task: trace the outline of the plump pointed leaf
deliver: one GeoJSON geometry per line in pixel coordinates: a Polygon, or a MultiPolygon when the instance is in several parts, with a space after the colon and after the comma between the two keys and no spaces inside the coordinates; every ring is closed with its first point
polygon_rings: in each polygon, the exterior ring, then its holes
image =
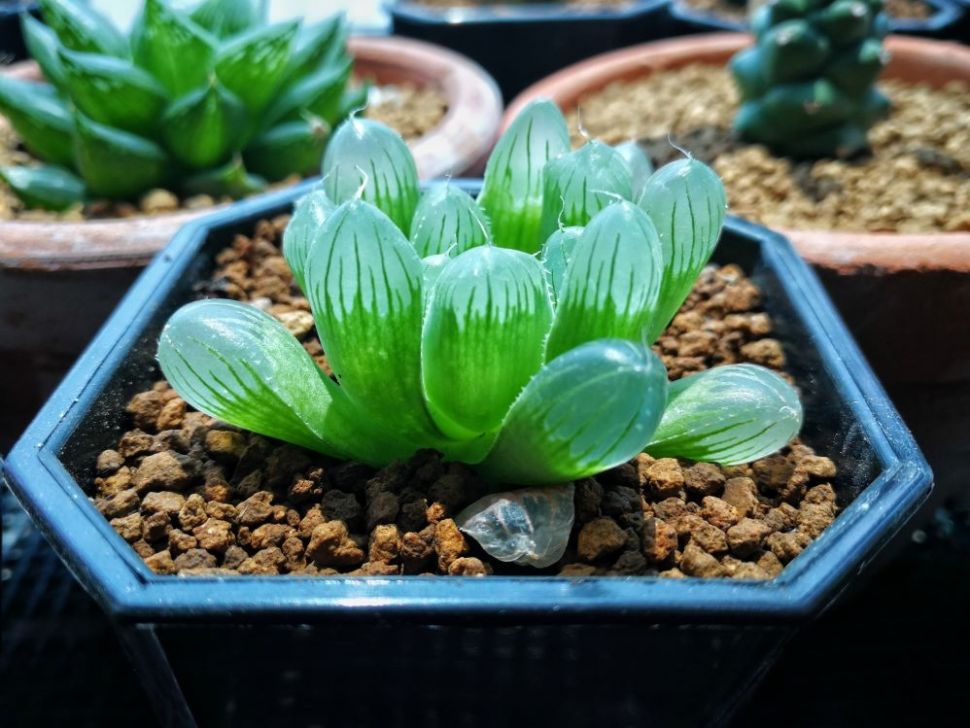
{"type": "Polygon", "coordinates": [[[765,456],[785,446],[798,434],[803,420],[802,407],[796,391],[776,373],[757,365],[742,364],[721,366],[678,380],[670,385],[667,405],[663,417],[646,450],[655,457],[680,457],[729,465],[749,462],[765,456]]]}
{"type": "Polygon", "coordinates": [[[282,123],[257,137],[249,144],[244,152],[244,158],[248,168],[272,181],[280,180],[290,175],[310,176],[319,169],[330,132],[330,126],[321,119],[312,116],[307,119],[282,123]]]}
{"type": "Polygon", "coordinates": [[[218,198],[226,196],[234,198],[238,198],[263,191],[267,185],[266,180],[259,176],[248,173],[241,159],[237,156],[225,164],[213,169],[205,170],[186,178],[182,182],[181,187],[184,192],[192,195],[203,194],[218,198]]]}
{"type": "Polygon", "coordinates": [[[655,316],[651,322],[649,334],[651,342],[660,335],[685,300],[702,269],[707,263],[719,239],[727,207],[724,187],[718,176],[706,165],[694,159],[687,158],[665,165],[648,179],[638,203],[654,222],[662,244],[664,267],[663,281],[655,316]]]}
{"type": "Polygon", "coordinates": [[[77,168],[93,196],[111,198],[129,198],[161,184],[166,178],[169,168],[169,160],[163,149],[147,139],[94,122],[78,112],[75,116],[75,157],[77,168]]]}
{"type": "Polygon", "coordinates": [[[278,85],[286,68],[292,43],[300,24],[295,20],[262,27],[258,27],[240,34],[228,41],[218,50],[215,60],[215,72],[222,85],[241,99],[248,109],[254,113],[262,111],[278,91],[278,85]]]}
{"type": "Polygon", "coordinates": [[[339,206],[325,221],[310,250],[305,269],[306,289],[322,344],[335,375],[349,398],[372,417],[388,423],[418,443],[433,446],[439,435],[427,411],[422,394],[420,367],[420,345],[423,308],[421,260],[401,232],[386,215],[366,201],[352,200],[339,206]]]}
{"type": "Polygon", "coordinates": [[[330,198],[338,204],[355,198],[364,182],[362,197],[387,215],[401,231],[409,231],[419,196],[417,172],[414,160],[405,142],[397,133],[382,123],[365,119],[351,118],[342,124],[333,135],[327,147],[322,167],[324,185],[330,198]]]}
{"type": "Polygon", "coordinates": [[[191,13],[192,20],[218,38],[227,38],[242,32],[265,21],[267,14],[267,0],[203,0],[191,13]]]}
{"type": "Polygon", "coordinates": [[[301,291],[306,292],[305,271],[306,263],[313,241],[322,229],[324,221],[336,208],[322,187],[318,186],[301,198],[296,204],[289,223],[284,230],[282,248],[283,255],[301,291]]]}
{"type": "Polygon", "coordinates": [[[273,122],[285,119],[295,119],[306,113],[318,116],[334,127],[344,118],[342,99],[351,72],[352,64],[349,58],[320,68],[315,72],[299,80],[286,90],[273,104],[268,111],[268,118],[273,122]]]}
{"type": "Polygon", "coordinates": [[[27,148],[40,159],[58,165],[68,166],[72,164],[73,156],[72,134],[74,126],[73,119],[66,105],[51,85],[43,83],[32,83],[0,75],[0,110],[10,123],[27,148]]]}
{"type": "Polygon", "coordinates": [[[560,483],[588,476],[623,463],[638,454],[654,433],[663,411],[667,388],[666,373],[660,360],[645,346],[618,339],[605,339],[584,344],[547,363],[533,378],[513,405],[496,442],[479,468],[481,473],[495,482],[531,485],[560,483]]]}
{"type": "Polygon", "coordinates": [[[422,257],[422,268],[423,290],[425,302],[428,300],[433,289],[434,285],[444,268],[452,259],[448,254],[443,253],[422,257]]]}
{"type": "Polygon", "coordinates": [[[85,186],[83,181],[67,170],[61,167],[46,165],[42,166],[16,166],[0,167],[0,176],[13,190],[18,197],[28,207],[60,211],[82,202],[85,195],[85,186]]]}
{"type": "Polygon", "coordinates": [[[448,182],[442,182],[434,185],[423,194],[417,206],[410,228],[410,239],[421,257],[443,253],[455,256],[471,248],[487,244],[490,240],[488,221],[475,201],[464,191],[448,182]]]}
{"type": "Polygon", "coordinates": [[[145,5],[132,33],[132,50],[135,63],[150,73],[167,89],[171,96],[177,98],[205,84],[210,74],[217,40],[184,14],[172,8],[163,0],[145,0],[145,5]]]}
{"type": "Polygon", "coordinates": [[[620,154],[611,147],[593,139],[579,149],[551,160],[545,165],[543,176],[543,209],[540,236],[544,240],[561,226],[585,226],[598,211],[618,201],[632,199],[632,185],[630,169],[620,154]]]}
{"type": "Polygon", "coordinates": [[[55,32],[25,11],[20,17],[22,33],[25,45],[31,58],[37,62],[46,80],[61,87],[63,76],[59,55],[61,45],[55,32]]]}
{"type": "Polygon", "coordinates": [[[207,168],[225,161],[230,157],[240,130],[246,119],[246,109],[232,93],[215,83],[210,83],[204,87],[191,92],[173,103],[166,112],[162,121],[162,139],[173,156],[188,167],[207,168]]]}
{"type": "Polygon", "coordinates": [[[565,552],[574,520],[574,486],[570,484],[537,488],[528,488],[485,496],[464,509],[455,519],[461,530],[476,540],[489,555],[500,561],[542,568],[550,566],[560,560],[565,552]]]}
{"type": "Polygon", "coordinates": [[[168,100],[166,91],[153,77],[126,59],[103,55],[75,52],[61,49],[60,63],[65,81],[64,85],[76,107],[94,121],[134,132],[144,132],[155,127],[168,100]]]}
{"type": "Polygon", "coordinates": [[[301,29],[296,38],[284,78],[287,84],[291,84],[318,71],[322,68],[334,65],[342,65],[347,58],[345,48],[347,33],[346,21],[343,13],[338,13],[315,24],[301,29]]]}
{"type": "Polygon", "coordinates": [[[127,56],[129,52],[128,43],[124,37],[111,21],[88,4],[74,0],[39,0],[44,21],[57,35],[62,45],[72,50],[118,56],[127,56]]]}
{"type": "Polygon", "coordinates": [[[425,396],[432,415],[441,430],[456,439],[466,439],[498,429],[515,398],[542,364],[545,339],[552,317],[552,311],[541,267],[534,257],[522,252],[487,245],[469,249],[448,264],[437,279],[429,301],[422,342],[422,370],[425,396]]]}
{"type": "Polygon", "coordinates": [[[570,148],[569,135],[563,115],[550,100],[538,100],[528,105],[499,139],[487,163],[482,192],[477,200],[491,220],[493,238],[498,245],[530,252],[536,252],[544,241],[540,231],[543,206],[543,170],[547,162],[568,152],[570,148]]]}
{"type": "Polygon", "coordinates": [[[632,194],[631,200],[639,200],[647,179],[654,173],[654,167],[650,158],[638,142],[632,140],[617,145],[614,147],[627,164],[631,172],[632,194]]]}
{"type": "Polygon", "coordinates": [[[551,359],[584,342],[602,338],[624,338],[639,342],[644,339],[644,330],[654,316],[660,290],[663,261],[657,232],[647,215],[635,205],[625,201],[611,205],[596,215],[581,235],[574,248],[559,298],[555,319],[548,343],[547,359],[551,359]]]}
{"type": "Polygon", "coordinates": [[[541,251],[541,261],[545,268],[551,289],[554,305],[558,302],[560,295],[562,294],[566,271],[572,258],[577,243],[583,231],[582,227],[568,227],[554,231],[546,241],[541,251]]]}

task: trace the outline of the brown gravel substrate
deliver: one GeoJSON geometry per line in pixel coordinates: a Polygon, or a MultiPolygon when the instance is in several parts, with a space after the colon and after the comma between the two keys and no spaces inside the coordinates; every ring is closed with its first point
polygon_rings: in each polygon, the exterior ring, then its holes
{"type": "MultiPolygon", "coordinates": [[[[133,202],[103,200],[73,207],[61,212],[27,209],[5,183],[0,180],[0,220],[72,221],[77,222],[88,219],[125,218],[202,209],[233,201],[227,197],[217,199],[207,195],[198,195],[182,198],[166,189],[151,190],[133,202]]],[[[374,87],[375,98],[365,112],[365,116],[377,119],[397,130],[406,140],[412,141],[431,131],[441,120],[447,111],[447,102],[441,92],[432,87],[400,86],[374,87]]],[[[0,165],[21,165],[37,163],[35,159],[22,147],[19,140],[4,118],[0,115],[0,165]]],[[[295,175],[270,185],[271,190],[297,183],[300,178],[295,175]]]]}
{"type": "MultiPolygon", "coordinates": [[[[739,101],[729,72],[721,66],[695,65],[659,72],[635,81],[614,83],[581,100],[582,124],[590,135],[610,143],[640,138],[659,164],[678,155],[667,138],[713,166],[724,181],[733,213],[775,228],[915,233],[970,231],[970,86],[953,81],[942,89],[890,80],[879,84],[894,104],[890,118],[872,127],[869,137],[873,153],[850,160],[793,161],[773,156],[764,146],[742,143],[729,131],[739,101]]],[[[575,112],[568,114],[576,145],[582,143],[575,112]]]]}
{"type": "MultiPolygon", "coordinates": [[[[728,0],[678,0],[678,3],[691,9],[737,22],[746,22],[748,15],[748,3],[744,2],[739,3],[728,0]]],[[[922,20],[931,16],[934,11],[930,5],[920,0],[887,0],[885,4],[885,10],[892,18],[922,20]]]]}
{"type": "MultiPolygon", "coordinates": [[[[154,571],[161,574],[346,574],[351,575],[541,573],[493,561],[459,531],[452,517],[484,493],[467,466],[443,463],[429,451],[377,471],[355,462],[340,462],[225,425],[190,409],[164,381],[134,396],[127,407],[132,429],[98,457],[90,492],[97,507],[154,571]]],[[[772,578],[831,523],[837,511],[833,462],[797,442],[779,454],[744,466],[729,468],[644,456],[576,485],[576,523],[565,558],[546,572],[570,575],[634,575],[772,578]]],[[[656,347],[674,378],[724,363],[748,361],[783,370],[785,361],[781,344],[771,336],[771,320],[759,307],[759,291],[736,266],[708,267],[683,308],[656,347]]],[[[254,237],[240,236],[217,257],[217,273],[199,288],[199,296],[221,296],[249,302],[277,316],[324,365],[306,301],[295,287],[278,247],[287,217],[258,223],[254,237]]]]}

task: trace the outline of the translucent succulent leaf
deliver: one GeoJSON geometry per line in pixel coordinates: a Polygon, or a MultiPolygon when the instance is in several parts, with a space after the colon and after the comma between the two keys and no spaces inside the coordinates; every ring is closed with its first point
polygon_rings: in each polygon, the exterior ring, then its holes
{"type": "Polygon", "coordinates": [[[127,198],[158,186],[165,180],[170,170],[170,162],[163,149],[153,142],[139,136],[94,122],[78,112],[75,116],[75,159],[77,168],[93,196],[112,198],[127,198]]]}
{"type": "Polygon", "coordinates": [[[617,338],[590,342],[571,350],[543,366],[512,406],[496,442],[479,467],[481,473],[495,482],[531,485],[560,483],[591,475],[623,463],[642,451],[659,423],[666,399],[666,373],[660,360],[645,346],[617,338]]]}
{"type": "Polygon", "coordinates": [[[598,211],[620,200],[630,200],[632,196],[631,171],[619,153],[611,147],[593,139],[577,150],[551,160],[546,164],[543,173],[543,208],[540,235],[544,241],[560,226],[585,226],[598,211]]]}
{"type": "Polygon", "coordinates": [[[215,72],[221,84],[239,98],[251,112],[260,112],[278,92],[278,85],[285,71],[294,37],[299,26],[298,21],[288,21],[246,31],[229,40],[218,50],[215,60],[215,72]]]}
{"type": "Polygon", "coordinates": [[[652,342],[666,327],[685,300],[701,271],[708,261],[719,240],[727,207],[726,195],[722,182],[710,167],[694,159],[687,158],[665,165],[648,179],[638,203],[655,224],[662,246],[664,270],[660,295],[655,315],[650,323],[649,337],[652,342]]]}
{"type": "Polygon", "coordinates": [[[310,249],[316,236],[322,229],[324,221],[337,208],[321,186],[317,186],[297,201],[291,218],[283,233],[282,251],[285,259],[300,289],[305,292],[307,288],[305,282],[305,268],[310,249]]]}
{"type": "Polygon", "coordinates": [[[267,14],[267,0],[203,0],[191,13],[192,20],[211,33],[220,38],[226,38],[242,32],[249,28],[265,22],[267,14]]]}
{"type": "Polygon", "coordinates": [[[484,245],[490,241],[489,224],[484,214],[472,197],[451,182],[441,182],[430,187],[422,196],[418,203],[410,229],[410,238],[421,257],[443,253],[455,256],[473,247],[484,245]]]}
{"type": "Polygon", "coordinates": [[[50,84],[23,81],[0,74],[0,111],[7,119],[27,148],[38,158],[54,164],[68,166],[73,163],[73,145],[72,136],[74,121],[66,105],[50,84]]]}
{"type": "Polygon", "coordinates": [[[162,121],[161,131],[163,140],[174,157],[190,167],[207,168],[225,161],[230,156],[238,137],[240,129],[247,117],[245,108],[239,99],[216,83],[212,82],[189,93],[172,104],[166,112],[162,121]]]}
{"type": "Polygon", "coordinates": [[[447,263],[449,263],[452,259],[448,254],[442,253],[422,258],[422,270],[423,288],[425,303],[427,301],[435,283],[447,263]]]}
{"type": "Polygon", "coordinates": [[[424,391],[431,414],[440,429],[455,439],[467,439],[498,428],[515,398],[542,364],[545,339],[553,315],[542,270],[535,258],[522,252],[487,245],[470,249],[447,264],[437,279],[428,304],[421,350],[424,391]]]}
{"type": "Polygon", "coordinates": [[[583,231],[582,227],[568,227],[554,231],[546,241],[541,251],[541,261],[545,267],[553,298],[553,302],[557,303],[560,295],[562,294],[566,271],[572,258],[577,243],[583,231]]]}
{"type": "Polygon", "coordinates": [[[163,110],[168,102],[167,92],[153,77],[126,59],[96,54],[75,52],[62,49],[60,53],[60,65],[64,80],[64,86],[76,107],[94,121],[134,132],[143,132],[156,126],[163,110]]]}
{"type": "Polygon", "coordinates": [[[218,198],[227,196],[234,198],[238,198],[263,191],[267,186],[266,180],[259,176],[248,173],[241,159],[237,156],[225,164],[215,168],[205,170],[184,179],[181,184],[181,188],[185,193],[193,195],[203,194],[218,198]]]}
{"type": "Polygon", "coordinates": [[[176,98],[204,85],[208,80],[212,65],[212,60],[217,40],[183,13],[172,8],[163,0],[146,0],[141,16],[136,20],[131,39],[134,62],[149,72],[176,98]]]}
{"type": "Polygon", "coordinates": [[[29,54],[39,65],[44,77],[50,82],[62,86],[63,76],[59,55],[61,44],[53,30],[26,12],[20,15],[22,33],[25,45],[29,54]]]}
{"type": "Polygon", "coordinates": [[[419,196],[417,171],[414,160],[405,142],[397,133],[382,123],[366,119],[350,118],[339,127],[333,135],[325,153],[322,169],[325,189],[332,200],[338,204],[356,198],[362,187],[362,199],[374,205],[392,220],[400,231],[409,231],[419,196]]]}
{"type": "Polygon", "coordinates": [[[463,510],[455,519],[460,529],[476,540],[489,555],[500,561],[542,568],[550,566],[560,560],[565,552],[574,520],[574,487],[570,484],[537,488],[528,488],[485,496],[463,510]]]}
{"type": "Polygon", "coordinates": [[[61,43],[67,48],[78,51],[120,56],[127,56],[129,52],[128,44],[125,38],[110,20],[86,3],[78,2],[74,0],[39,0],[44,21],[55,32],[61,43]]]}
{"type": "Polygon", "coordinates": [[[594,217],[575,244],[559,298],[555,319],[548,342],[547,359],[551,359],[580,344],[596,339],[612,337],[643,341],[645,328],[654,317],[660,291],[663,262],[657,231],[647,215],[634,204],[624,201],[609,206],[594,217]]]}
{"type": "Polygon", "coordinates": [[[9,185],[19,198],[29,208],[39,208],[51,210],[63,210],[83,201],[85,194],[85,183],[65,168],[49,165],[41,166],[10,166],[0,167],[0,178],[9,185]]]}
{"type": "Polygon", "coordinates": [[[322,67],[315,72],[299,80],[284,92],[267,111],[269,119],[274,122],[283,119],[295,119],[308,112],[318,116],[334,126],[344,118],[342,100],[352,67],[351,59],[345,59],[333,64],[322,67]]]}
{"type": "Polygon", "coordinates": [[[244,151],[244,158],[248,168],[271,181],[276,181],[292,175],[309,176],[319,169],[330,132],[330,126],[320,118],[310,116],[306,119],[282,123],[268,130],[253,140],[244,151]]]}
{"type": "Polygon", "coordinates": [[[570,148],[569,136],[564,117],[555,104],[547,100],[538,100],[529,104],[510,125],[498,141],[487,163],[483,186],[478,202],[491,220],[493,238],[497,245],[532,252],[537,252],[543,241],[540,231],[543,207],[543,170],[547,162],[568,152],[570,148]]]}
{"type": "Polygon", "coordinates": [[[394,422],[394,428],[419,443],[431,446],[440,438],[424,404],[421,385],[420,348],[423,309],[422,264],[416,252],[393,222],[374,206],[361,200],[352,200],[339,206],[325,221],[310,250],[305,268],[306,294],[310,302],[320,339],[336,378],[349,398],[375,419],[394,422]]]}
{"type": "Polygon", "coordinates": [[[266,436],[277,438],[337,457],[352,457],[378,465],[405,452],[400,443],[367,426],[365,421],[283,325],[273,317],[249,305],[233,301],[212,299],[191,303],[178,310],[168,321],[159,340],[158,359],[164,376],[184,400],[197,409],[226,422],[266,436]]]}
{"type": "Polygon", "coordinates": [[[632,195],[629,199],[636,200],[640,198],[644,186],[647,180],[654,172],[654,166],[649,156],[637,141],[631,140],[614,146],[614,148],[626,162],[631,173],[632,189],[632,195]]]}
{"type": "Polygon", "coordinates": [[[670,385],[667,405],[660,423],[645,450],[654,457],[680,457],[729,465],[744,463],[763,457],[785,446],[798,434],[803,420],[802,408],[796,390],[777,374],[765,368],[749,364],[720,366],[679,380],[670,385]]]}
{"type": "Polygon", "coordinates": [[[286,82],[291,83],[315,72],[322,67],[333,65],[342,65],[342,61],[347,58],[345,48],[347,29],[344,15],[339,13],[300,30],[295,41],[288,66],[284,76],[286,82]]]}

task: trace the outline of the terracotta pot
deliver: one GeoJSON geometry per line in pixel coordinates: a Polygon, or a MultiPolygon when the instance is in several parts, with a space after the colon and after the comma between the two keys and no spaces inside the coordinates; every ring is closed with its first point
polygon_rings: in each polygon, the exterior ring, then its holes
{"type": "MultiPolygon", "coordinates": [[[[800,230],[784,230],[802,254],[816,268],[860,344],[916,434],[935,469],[940,497],[960,492],[970,493],[970,413],[970,233],[905,234],[800,230]]],[[[739,34],[708,34],[640,45],[598,56],[564,69],[531,86],[509,105],[503,125],[507,125],[532,98],[548,97],[565,109],[573,108],[581,98],[615,81],[633,79],[657,71],[696,63],[721,64],[752,42],[750,36],[739,34]]],[[[892,57],[884,77],[940,85],[952,80],[970,81],[970,48],[955,43],[894,36],[886,41],[892,57]]]]}
{"type": "MultiPolygon", "coordinates": [[[[183,223],[212,210],[145,217],[77,222],[0,221],[0,403],[0,453],[6,448],[105,319],[142,268],[183,223]]],[[[477,65],[452,51],[414,40],[391,37],[359,37],[349,43],[357,74],[381,84],[409,83],[439,88],[448,101],[448,111],[438,127],[411,145],[421,178],[477,173],[494,142],[501,119],[502,101],[493,79],[477,65]]],[[[38,67],[31,62],[13,65],[3,72],[25,78],[39,79],[38,67]]]]}

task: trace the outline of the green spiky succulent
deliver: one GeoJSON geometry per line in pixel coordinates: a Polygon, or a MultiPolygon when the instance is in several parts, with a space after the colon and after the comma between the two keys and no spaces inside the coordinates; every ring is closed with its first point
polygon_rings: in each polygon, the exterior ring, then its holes
{"type": "Polygon", "coordinates": [[[124,36],[92,8],[74,0],[40,0],[45,25],[25,14],[22,25],[27,46],[46,77],[46,83],[33,83],[0,76],[0,111],[7,117],[29,151],[46,164],[35,167],[4,168],[0,174],[27,205],[59,210],[89,198],[130,199],[161,185],[187,194],[242,196],[292,174],[304,175],[317,171],[331,130],[353,109],[363,104],[367,88],[349,90],[347,85],[352,63],[345,49],[346,27],[340,15],[303,29],[297,21],[267,24],[262,0],[205,0],[190,10],[177,10],[163,0],[146,0],[129,38],[124,36]]]}
{"type": "Polygon", "coordinates": [[[735,55],[730,64],[743,101],[733,124],[744,139],[764,144],[777,153],[798,157],[849,156],[867,148],[867,130],[889,112],[889,100],[873,85],[889,58],[881,42],[890,27],[881,0],[774,0],[758,9],[752,17],[752,28],[757,40],[756,45],[735,55]]]}
{"type": "Polygon", "coordinates": [[[710,168],[692,158],[675,161],[638,182],[624,154],[597,141],[571,153],[565,121],[553,103],[532,103],[503,135],[491,157],[479,201],[445,181],[420,194],[413,160],[401,137],[378,122],[350,119],[337,130],[324,158],[322,183],[298,202],[284,236],[283,252],[310,305],[334,378],[326,377],[299,343],[274,317],[242,302],[207,300],[188,304],[173,315],[160,336],[158,359],[168,381],[193,407],[235,425],[332,455],[382,465],[428,447],[476,467],[488,481],[519,486],[555,484],[591,475],[629,460],[641,451],[727,463],[747,462],[782,447],[798,432],[803,414],[795,391],[778,375],[754,365],[723,366],[669,385],[663,364],[649,348],[683,303],[719,239],[726,208],[724,187],[710,168]]]}

